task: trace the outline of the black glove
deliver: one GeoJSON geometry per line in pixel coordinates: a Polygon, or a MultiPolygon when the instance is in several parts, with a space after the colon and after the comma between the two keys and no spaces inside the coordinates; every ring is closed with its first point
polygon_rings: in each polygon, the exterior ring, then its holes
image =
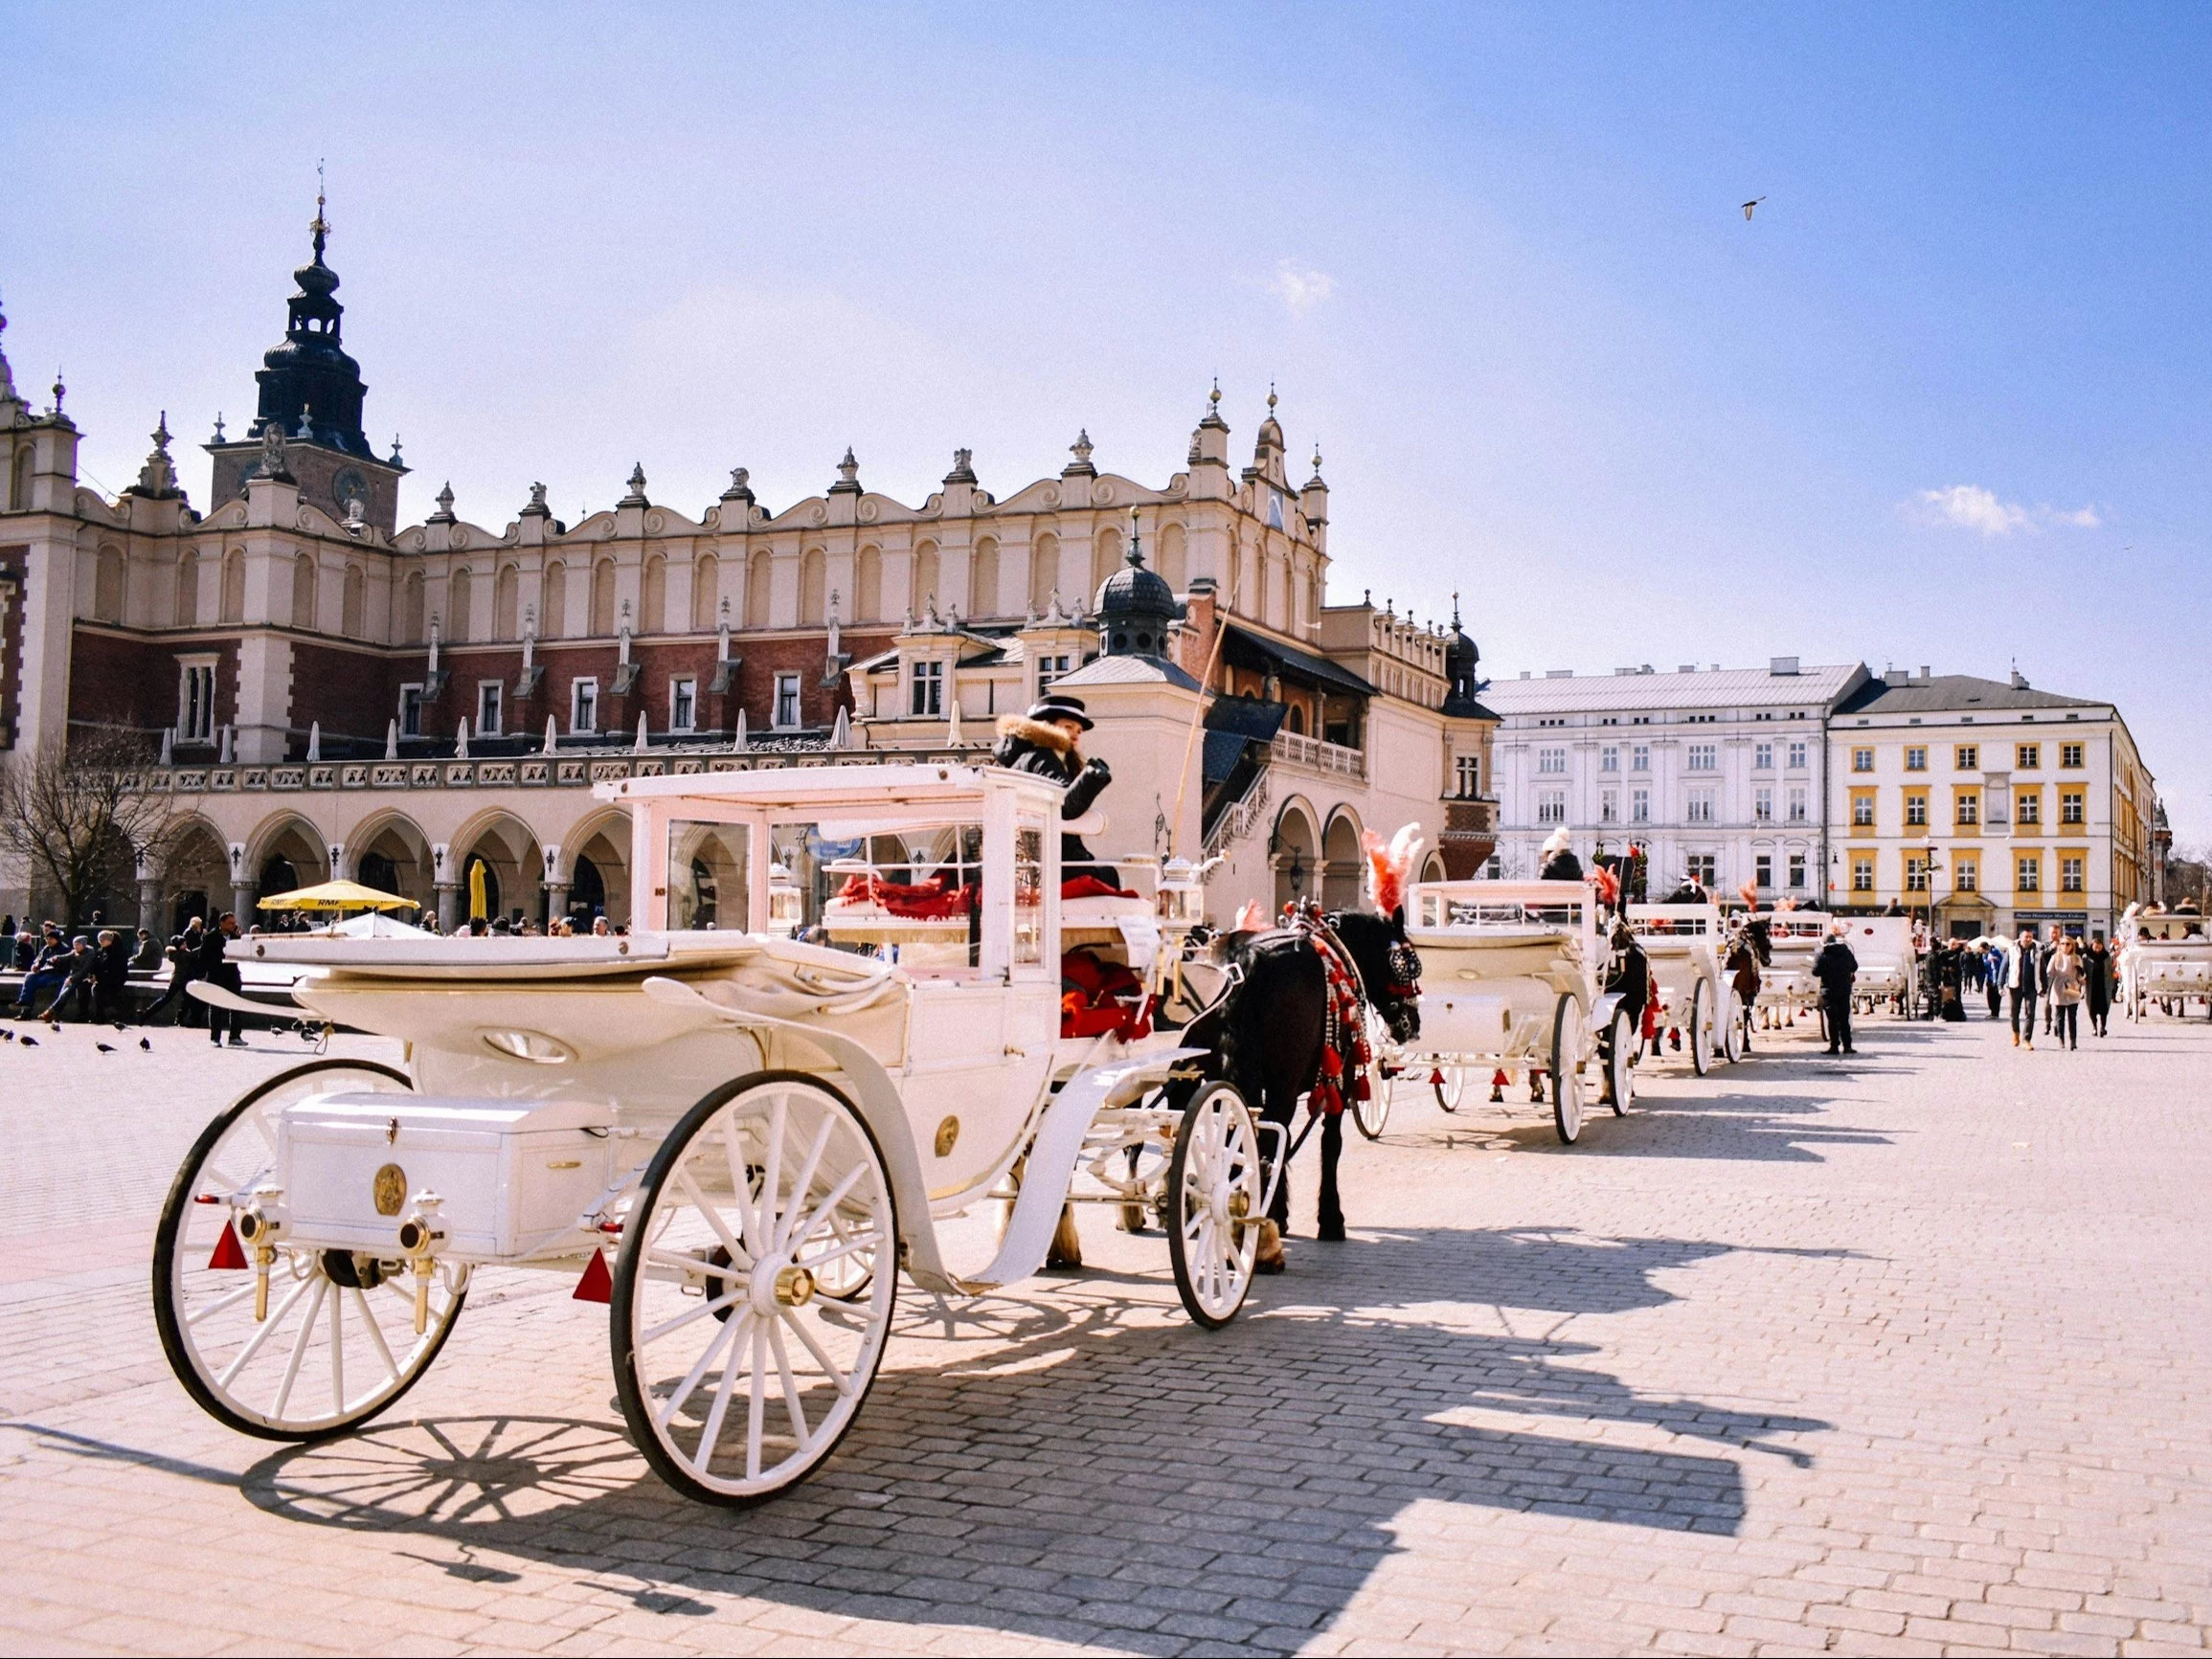
{"type": "Polygon", "coordinates": [[[1064,797],[1061,816],[1064,819],[1083,817],[1112,780],[1110,770],[1102,759],[1094,758],[1088,761],[1069,788],[1064,797]]]}

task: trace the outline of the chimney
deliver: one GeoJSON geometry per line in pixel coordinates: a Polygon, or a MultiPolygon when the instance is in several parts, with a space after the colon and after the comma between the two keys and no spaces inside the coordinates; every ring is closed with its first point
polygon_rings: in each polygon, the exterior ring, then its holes
{"type": "Polygon", "coordinates": [[[2011,671],[2010,678],[2011,685],[2017,689],[2025,689],[2029,687],[2029,684],[2026,679],[2016,667],[2011,671]]]}
{"type": "Polygon", "coordinates": [[[1931,665],[1922,664],[1919,671],[1919,679],[1925,684],[1931,680],[1931,665]]]}
{"type": "Polygon", "coordinates": [[[1772,676],[1797,676],[1800,672],[1799,658],[1795,656],[1771,658],[1770,670],[1772,676]]]}

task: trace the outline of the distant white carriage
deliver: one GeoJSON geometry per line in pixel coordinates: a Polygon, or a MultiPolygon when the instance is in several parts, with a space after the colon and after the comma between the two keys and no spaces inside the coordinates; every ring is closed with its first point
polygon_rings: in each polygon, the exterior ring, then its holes
{"type": "Polygon", "coordinates": [[[209,1125],[178,1174],[161,1222],[153,1285],[157,1322],[172,1366],[199,1404],[237,1429],[277,1439],[312,1439],[366,1422],[419,1378],[452,1332],[475,1267],[523,1265],[578,1277],[578,1297],[609,1301],[616,1389],[635,1441],[657,1473],[694,1498],[745,1503],[792,1485],[825,1459],[861,1409],[889,1338],[899,1271],[939,1294],[981,1293],[1037,1271],[1068,1198],[1140,1206],[1162,1217],[1183,1303],[1208,1328],[1234,1317],[1251,1283],[1266,1200],[1259,1123],[1231,1087],[1199,1079],[1200,1055],[1142,1027],[1142,988],[1114,1031],[1063,1038],[1062,942],[1088,937],[1116,968],[1144,970],[1158,937],[1149,902],[1116,897],[1062,901],[1057,788],[1020,771],[901,765],[712,773],[600,786],[632,808],[639,931],[611,939],[256,939],[252,957],[309,969],[295,995],[317,1015],[408,1042],[406,1069],[336,1059],[295,1069],[254,1091],[209,1125]],[[993,1196],[1012,1200],[994,1259],[957,1270],[936,1222],[993,1196]]]}
{"type": "Polygon", "coordinates": [[[1826,912],[1799,909],[1763,912],[1759,919],[1768,922],[1772,961],[1761,970],[1761,985],[1754,1003],[1764,1024],[1793,1023],[1800,1012],[1819,1016],[1822,990],[1813,974],[1813,964],[1829,934],[1833,918],[1826,912]]]}
{"type": "Polygon", "coordinates": [[[2204,1001],[2208,1017],[2212,1015],[2212,939],[2206,936],[2203,917],[2132,907],[2123,914],[2118,930],[2118,998],[2129,1020],[2145,1020],[2156,1007],[2187,1017],[2192,1001],[2204,1001]]]}
{"type": "Polygon", "coordinates": [[[1849,917],[1845,938],[1858,965],[1853,990],[1854,1001],[1869,1012],[1885,1004],[1907,1020],[1922,1010],[1922,960],[1915,922],[1907,916],[1849,917]]]}
{"type": "Polygon", "coordinates": [[[1740,1039],[1740,1009],[1732,983],[1723,969],[1725,918],[1717,906],[1707,903],[1631,904],[1626,908],[1627,919],[1648,962],[1656,1006],[1657,1044],[1672,1030],[1681,1031],[1682,1044],[1696,1075],[1704,1076],[1720,1059],[1735,1059],[1740,1039]]]}
{"type": "Polygon", "coordinates": [[[1605,990],[1613,955],[1611,942],[1599,926],[1599,902],[1587,883],[1467,881],[1415,884],[1407,899],[1407,937],[1421,955],[1420,1034],[1412,1042],[1391,1048],[1387,1059],[1402,1077],[1432,1079],[1440,1105],[1456,1109],[1470,1073],[1531,1067],[1546,1072],[1558,1137],[1569,1145],[1581,1134],[1586,1098],[1585,1070],[1595,1070],[1599,1101],[1624,1116],[1633,1099],[1637,1033],[1617,994],[1605,990]]]}

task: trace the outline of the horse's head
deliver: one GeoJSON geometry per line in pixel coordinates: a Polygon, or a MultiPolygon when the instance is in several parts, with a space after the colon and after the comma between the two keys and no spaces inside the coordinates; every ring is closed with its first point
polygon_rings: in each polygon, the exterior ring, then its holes
{"type": "Polygon", "coordinates": [[[1762,967],[1770,966],[1772,960],[1772,923],[1767,917],[1759,917],[1745,923],[1744,934],[1762,967]]]}
{"type": "Polygon", "coordinates": [[[1387,918],[1357,911],[1336,912],[1327,918],[1330,929],[1343,944],[1358,968],[1367,998],[1382,1017],[1394,1042],[1407,1042],[1419,1036],[1420,957],[1406,935],[1403,909],[1394,909],[1387,918]]]}

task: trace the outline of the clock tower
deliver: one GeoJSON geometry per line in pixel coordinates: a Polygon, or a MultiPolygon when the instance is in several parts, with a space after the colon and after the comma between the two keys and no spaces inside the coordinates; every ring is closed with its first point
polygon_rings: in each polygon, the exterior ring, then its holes
{"type": "Polygon", "coordinates": [[[390,458],[376,458],[361,426],[365,389],[358,364],[341,347],[342,304],[333,298],[341,280],[324,261],[329,229],[320,192],[312,224],[313,258],[294,273],[298,291],[289,300],[285,340],[264,354],[264,367],[255,375],[260,389],[257,416],[242,438],[225,438],[218,421],[215,440],[205,446],[214,459],[213,502],[215,505],[243,494],[249,480],[262,469],[265,454],[282,453],[281,466],[299,486],[301,497],[341,522],[353,518],[390,536],[396,525],[398,479],[406,472],[395,444],[390,458]],[[282,440],[280,450],[267,441],[272,425],[282,440]]]}

